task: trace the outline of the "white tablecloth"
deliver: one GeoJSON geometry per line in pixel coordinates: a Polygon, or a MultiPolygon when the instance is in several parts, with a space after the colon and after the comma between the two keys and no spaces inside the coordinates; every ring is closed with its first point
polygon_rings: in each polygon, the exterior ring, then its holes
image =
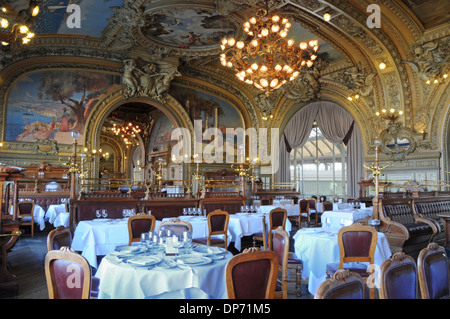
{"type": "Polygon", "coordinates": [[[212,263],[196,266],[176,266],[172,268],[166,268],[150,266],[151,267],[138,267],[127,263],[117,258],[113,252],[102,259],[102,261],[95,276],[100,279],[99,294],[99,298],[104,299],[114,299],[173,298],[177,296],[185,298],[186,294],[180,294],[179,291],[197,291],[194,296],[196,298],[211,298],[223,299],[227,298],[225,275],[225,268],[228,261],[233,256],[228,251],[223,259],[214,259],[212,263]]]}
{"type": "MultiPolygon", "coordinates": [[[[236,249],[240,251],[242,249],[241,244],[241,240],[243,236],[249,236],[256,233],[262,232],[262,220],[263,214],[259,213],[253,213],[249,214],[245,213],[238,213],[236,214],[230,214],[229,226],[229,230],[231,233],[232,238],[231,241],[233,241],[236,249]]],[[[289,233],[293,227],[288,219],[286,221],[285,230],[289,233]]],[[[266,229],[268,229],[270,221],[267,215],[266,218],[266,229]]]]}
{"type": "MultiPolygon", "coordinates": [[[[36,204],[35,203],[33,215],[35,224],[38,224],[41,231],[45,228],[45,213],[44,209],[40,206],[36,204]]],[[[10,213],[12,215],[14,211],[13,208],[13,206],[11,206],[10,213]]],[[[29,218],[31,221],[31,217],[25,217],[24,220],[28,220],[29,218]]]]}
{"type": "Polygon", "coordinates": [[[269,214],[272,209],[278,208],[285,209],[287,212],[287,216],[298,216],[299,214],[299,205],[297,204],[286,204],[284,205],[265,205],[258,207],[258,212],[260,213],[269,214]]]}
{"type": "MultiPolygon", "coordinates": [[[[81,251],[81,253],[88,261],[92,267],[97,268],[97,256],[104,256],[113,251],[117,246],[128,245],[129,240],[128,229],[128,218],[121,219],[96,219],[88,221],[80,221],[77,225],[71,247],[77,251],[81,251]]],[[[161,221],[156,221],[155,230],[160,222],[161,221]]]]}
{"type": "Polygon", "coordinates": [[[69,227],[69,220],[70,214],[66,212],[65,212],[58,214],[58,215],[55,219],[53,223],[54,227],[62,226],[67,227],[69,227]]]}
{"type": "Polygon", "coordinates": [[[322,214],[321,218],[322,228],[328,227],[339,228],[344,226],[348,226],[357,220],[366,218],[367,216],[371,216],[373,212],[373,208],[372,207],[365,209],[359,209],[355,210],[351,209],[345,210],[327,211],[322,214]]]}
{"type": "Polygon", "coordinates": [[[45,215],[45,219],[49,221],[49,223],[54,224],[55,219],[57,218],[60,213],[64,213],[66,212],[65,208],[65,204],[60,204],[58,205],[51,205],[49,206],[45,215]]]}
{"type": "MultiPolygon", "coordinates": [[[[337,229],[327,232],[320,228],[306,228],[298,231],[293,237],[295,241],[294,246],[296,256],[303,261],[303,271],[302,276],[304,280],[309,277],[308,290],[313,296],[318,287],[326,278],[326,264],[338,262],[340,258],[337,234],[337,229]]],[[[383,233],[378,233],[378,237],[374,261],[377,266],[376,271],[383,262],[391,256],[390,248],[387,239],[383,233]]],[[[378,276],[376,272],[375,277],[375,285],[378,285],[378,276]]]]}

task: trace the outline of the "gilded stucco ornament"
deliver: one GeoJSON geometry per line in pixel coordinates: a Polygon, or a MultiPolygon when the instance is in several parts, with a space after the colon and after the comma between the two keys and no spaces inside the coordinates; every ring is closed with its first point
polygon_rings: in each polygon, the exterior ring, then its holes
{"type": "Polygon", "coordinates": [[[383,153],[388,155],[392,157],[395,161],[400,161],[405,159],[407,155],[413,152],[416,147],[416,143],[412,132],[407,128],[403,126],[399,123],[390,124],[386,129],[381,132],[380,138],[381,142],[380,149],[383,153]]]}

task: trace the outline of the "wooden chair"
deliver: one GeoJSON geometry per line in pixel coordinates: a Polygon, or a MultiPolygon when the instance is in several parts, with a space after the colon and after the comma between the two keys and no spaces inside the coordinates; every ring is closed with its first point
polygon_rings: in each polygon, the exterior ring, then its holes
{"type": "Polygon", "coordinates": [[[323,212],[328,211],[332,211],[333,209],[333,203],[329,201],[325,201],[322,203],[323,207],[323,212]]]}
{"type": "Polygon", "coordinates": [[[339,201],[339,200],[343,201],[343,197],[335,196],[333,198],[333,202],[336,203],[340,202],[339,201]]]}
{"type": "Polygon", "coordinates": [[[269,216],[268,240],[268,247],[271,251],[273,248],[272,244],[273,238],[273,234],[274,230],[281,226],[283,230],[285,227],[287,216],[287,211],[284,209],[278,207],[276,208],[271,210],[269,216]]]}
{"type": "Polygon", "coordinates": [[[261,205],[273,205],[273,198],[269,197],[265,197],[261,199],[260,204],[261,205]]]}
{"type": "Polygon", "coordinates": [[[309,218],[315,219],[315,225],[317,228],[319,221],[319,214],[317,211],[317,198],[312,197],[308,199],[307,198],[308,204],[308,210],[309,218]]]}
{"type": "Polygon", "coordinates": [[[319,286],[315,294],[314,299],[364,299],[364,284],[362,278],[358,274],[351,272],[347,269],[340,269],[334,273],[333,278],[328,278],[323,282],[319,286]]]}
{"type": "Polygon", "coordinates": [[[423,299],[450,299],[449,274],[448,258],[444,247],[440,246],[436,243],[430,243],[428,246],[420,251],[417,262],[418,266],[418,276],[421,295],[423,299]]]}
{"type": "Polygon", "coordinates": [[[63,227],[65,226],[59,225],[61,226],[58,226],[54,229],[50,231],[47,237],[47,249],[48,251],[55,250],[60,250],[62,247],[66,246],[67,247],[71,247],[72,241],[72,235],[69,228],[63,227]]]}
{"type": "Polygon", "coordinates": [[[46,254],[44,263],[47,286],[49,295],[49,299],[88,299],[96,297],[91,291],[91,268],[87,260],[82,256],[78,254],[68,247],[63,247],[59,250],[51,250],[46,254]],[[75,276],[81,276],[78,278],[75,276]]]}
{"type": "Polygon", "coordinates": [[[204,238],[197,238],[193,239],[192,244],[199,244],[203,245],[224,247],[226,250],[228,246],[228,233],[229,213],[225,211],[220,210],[216,210],[208,214],[207,218],[208,222],[208,236],[204,238]],[[223,235],[223,238],[212,237],[212,236],[223,235]]]}
{"type": "Polygon", "coordinates": [[[257,241],[261,241],[263,244],[263,250],[267,250],[267,229],[266,218],[264,214],[262,217],[262,231],[253,235],[253,247],[256,247],[256,243],[257,241]]]}
{"type": "Polygon", "coordinates": [[[153,215],[138,214],[133,216],[129,217],[128,221],[129,247],[134,242],[139,242],[141,234],[150,231],[154,231],[155,227],[156,220],[153,215]]]}
{"type": "Polygon", "coordinates": [[[309,228],[310,224],[310,220],[308,206],[308,200],[304,199],[303,199],[298,202],[299,207],[299,215],[297,216],[289,216],[288,219],[292,222],[290,223],[294,223],[298,224],[298,229],[302,229],[301,223],[306,220],[307,225],[309,228]]]}
{"type": "Polygon", "coordinates": [[[29,201],[23,200],[25,201],[19,201],[18,204],[18,215],[19,219],[23,219],[21,221],[21,225],[24,226],[31,226],[31,236],[34,237],[34,212],[35,204],[33,201],[29,201]]]}
{"type": "Polygon", "coordinates": [[[229,299],[273,299],[274,297],[278,268],[278,259],[276,254],[272,251],[267,250],[261,251],[256,248],[248,248],[242,253],[236,255],[228,261],[225,271],[226,285],[229,299]]]}
{"type": "Polygon", "coordinates": [[[357,198],[355,197],[347,197],[347,203],[351,203],[357,200],[357,198]]]}
{"type": "MultiPolygon", "coordinates": [[[[362,225],[357,223],[350,226],[344,227],[341,228],[338,233],[338,240],[340,257],[340,261],[337,263],[331,263],[326,265],[326,272],[329,278],[339,269],[344,269],[344,263],[351,262],[366,262],[370,265],[374,265],[374,258],[377,241],[377,232],[373,227],[362,225]]],[[[370,269],[357,267],[351,268],[345,268],[360,275],[364,282],[368,284],[370,280],[373,280],[374,269],[371,266],[370,269]]],[[[370,294],[370,298],[374,299],[374,284],[372,281],[369,286],[370,294]]]]}
{"type": "Polygon", "coordinates": [[[174,234],[178,235],[182,235],[184,231],[190,231],[192,235],[192,224],[186,221],[183,221],[177,218],[174,218],[169,220],[163,221],[159,224],[157,230],[157,234],[161,230],[171,230],[174,234]]]}
{"type": "Polygon", "coordinates": [[[327,196],[321,195],[319,198],[319,202],[322,203],[326,201],[327,200],[327,196]]]}
{"type": "Polygon", "coordinates": [[[277,283],[275,294],[275,299],[287,299],[287,286],[288,282],[296,282],[297,297],[301,297],[301,277],[303,266],[303,262],[295,257],[294,253],[289,252],[289,242],[290,242],[288,233],[280,226],[275,231],[273,235],[273,251],[277,254],[279,265],[279,272],[281,272],[281,280],[278,278],[277,283]],[[288,273],[289,269],[295,269],[296,273],[296,280],[288,280],[288,273]]]}
{"type": "Polygon", "coordinates": [[[390,258],[383,262],[379,271],[379,299],[417,299],[418,295],[418,288],[417,269],[415,260],[411,257],[402,252],[397,252],[390,258]]]}

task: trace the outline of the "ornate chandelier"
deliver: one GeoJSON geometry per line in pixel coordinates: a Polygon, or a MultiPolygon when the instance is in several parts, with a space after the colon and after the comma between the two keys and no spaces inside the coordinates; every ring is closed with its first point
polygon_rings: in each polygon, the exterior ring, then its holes
{"type": "Polygon", "coordinates": [[[237,41],[233,38],[223,38],[221,42],[221,48],[223,53],[220,56],[220,61],[222,65],[235,69],[237,77],[244,82],[250,84],[263,91],[268,95],[275,90],[279,88],[285,83],[294,79],[300,74],[299,70],[305,66],[309,68],[313,65],[313,61],[317,59],[317,52],[319,48],[317,40],[312,40],[308,42],[301,42],[298,47],[294,44],[295,40],[286,38],[291,25],[288,20],[275,12],[269,14],[268,9],[258,9],[256,15],[243,24],[244,31],[250,36],[244,41],[237,41]]]}
{"type": "Polygon", "coordinates": [[[128,125],[124,124],[125,125],[117,125],[115,122],[111,128],[111,129],[116,136],[120,135],[123,140],[126,144],[130,144],[130,138],[136,138],[136,135],[140,133],[141,132],[141,128],[137,125],[133,125],[133,123],[129,122],[128,125]]]}
{"type": "Polygon", "coordinates": [[[31,0],[29,3],[28,8],[20,11],[17,15],[15,19],[11,19],[11,15],[8,11],[6,7],[0,7],[0,41],[3,46],[11,45],[15,43],[19,40],[21,40],[23,44],[28,44],[35,35],[31,30],[34,24],[34,19],[39,13],[39,1],[31,0]]]}

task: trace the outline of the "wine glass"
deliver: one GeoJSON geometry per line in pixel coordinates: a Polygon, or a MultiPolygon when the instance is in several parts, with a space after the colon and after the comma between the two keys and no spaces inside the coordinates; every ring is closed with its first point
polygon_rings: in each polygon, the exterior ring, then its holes
{"type": "Polygon", "coordinates": [[[241,212],[244,212],[244,206],[241,206],[241,212]]]}
{"type": "Polygon", "coordinates": [[[203,214],[206,218],[207,215],[207,213],[206,209],[203,209],[203,214]]]}
{"type": "Polygon", "coordinates": [[[149,214],[147,215],[152,215],[152,211],[150,210],[149,209],[147,213],[149,214]]]}
{"type": "Polygon", "coordinates": [[[100,210],[96,210],[96,217],[99,218],[101,217],[101,211],[100,210]]]}
{"type": "Polygon", "coordinates": [[[144,232],[142,233],[141,233],[140,237],[140,241],[141,245],[144,247],[145,253],[147,250],[147,244],[149,240],[149,234],[144,232]]]}
{"type": "Polygon", "coordinates": [[[192,213],[192,209],[190,206],[188,209],[188,215],[190,215],[191,217],[192,213]]]}
{"type": "Polygon", "coordinates": [[[186,216],[188,212],[187,213],[187,208],[183,208],[183,215],[186,216]]]}
{"type": "Polygon", "coordinates": [[[192,235],[190,231],[186,230],[184,232],[183,230],[182,236],[183,246],[185,247],[186,251],[186,253],[189,253],[191,248],[192,240],[192,235]]]}
{"type": "Polygon", "coordinates": [[[102,209],[101,212],[102,217],[105,218],[108,216],[108,213],[106,209],[102,209]]]}

